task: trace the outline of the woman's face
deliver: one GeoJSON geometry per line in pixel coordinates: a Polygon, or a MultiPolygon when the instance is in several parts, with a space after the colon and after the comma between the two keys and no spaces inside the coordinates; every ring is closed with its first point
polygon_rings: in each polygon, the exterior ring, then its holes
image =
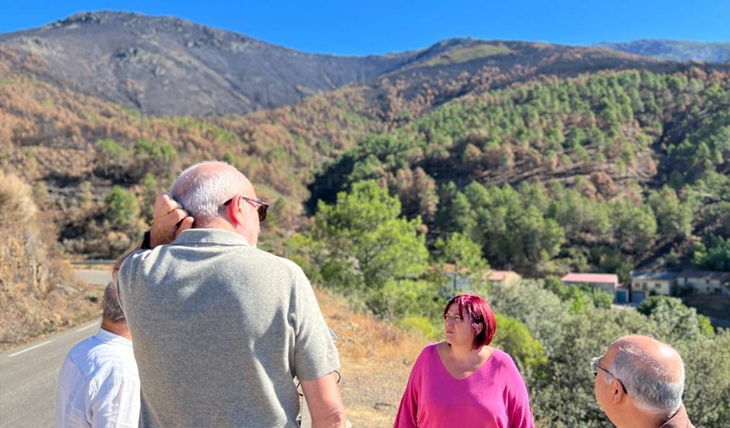
{"type": "Polygon", "coordinates": [[[461,345],[466,344],[470,346],[474,338],[474,333],[471,328],[471,321],[466,313],[460,313],[458,304],[452,303],[444,316],[444,326],[446,338],[446,342],[452,345],[461,345]]]}

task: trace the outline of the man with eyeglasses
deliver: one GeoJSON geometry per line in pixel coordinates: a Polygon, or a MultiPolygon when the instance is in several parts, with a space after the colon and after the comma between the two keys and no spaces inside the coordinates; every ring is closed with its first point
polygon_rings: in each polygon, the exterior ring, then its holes
{"type": "Polygon", "coordinates": [[[681,356],[670,346],[646,336],[632,335],[620,338],[610,345],[606,353],[601,357],[594,358],[591,363],[595,379],[595,396],[598,403],[612,423],[619,428],[694,428],[682,403],[682,396],[684,385],[684,366],[681,356]]]}
{"type": "Polygon", "coordinates": [[[122,262],[116,277],[120,300],[133,336],[142,389],[140,427],[298,427],[299,397],[293,381],[294,375],[300,381],[312,419],[312,427],[345,427],[344,409],[333,372],[339,367],[338,354],[309,282],[300,268],[293,262],[256,249],[261,222],[266,218],[268,204],[258,198],[250,181],[232,166],[221,162],[204,162],[186,169],[174,182],[168,196],[159,197],[155,204],[153,225],[143,244],[151,249],[134,252],[122,262]]]}

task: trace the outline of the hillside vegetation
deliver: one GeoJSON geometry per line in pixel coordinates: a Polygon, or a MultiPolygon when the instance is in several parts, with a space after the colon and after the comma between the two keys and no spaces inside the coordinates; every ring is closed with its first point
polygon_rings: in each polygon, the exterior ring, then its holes
{"type": "Polygon", "coordinates": [[[280,222],[283,228],[291,229],[297,226],[300,202],[307,198],[306,186],[315,167],[351,145],[366,133],[386,130],[382,122],[374,119],[358,91],[345,90],[312,98],[295,107],[254,114],[250,116],[202,120],[191,118],[165,118],[145,117],[136,112],[67,90],[59,90],[52,85],[19,73],[12,64],[0,61],[0,165],[31,182],[42,183],[54,203],[53,214],[60,230],[59,240],[68,251],[92,257],[113,257],[126,249],[144,225],[139,222],[150,216],[150,197],[169,186],[169,179],[183,166],[205,159],[223,159],[241,168],[256,184],[263,197],[278,203],[272,223],[280,222]],[[109,197],[124,200],[122,193],[133,196],[135,207],[124,213],[108,213],[109,197]],[[110,195],[116,185],[115,195],[110,195]]]}
{"type": "Polygon", "coordinates": [[[569,79],[547,78],[508,89],[468,95],[438,109],[393,132],[370,136],[317,174],[311,188],[313,201],[334,202],[334,195],[362,180],[375,179],[399,197],[407,218],[421,217],[429,231],[429,242],[456,232],[464,233],[480,246],[493,268],[512,268],[536,276],[573,270],[600,270],[620,273],[624,283],[632,267],[653,261],[658,266],[677,267],[691,258],[702,268],[720,268],[704,254],[725,246],[729,233],[727,192],[730,131],[730,93],[726,74],[693,69],[683,73],[659,74],[643,71],[606,72],[569,79]]]}
{"type": "Polygon", "coordinates": [[[30,186],[15,176],[0,172],[0,268],[0,349],[15,345],[42,334],[48,333],[86,319],[96,311],[91,302],[85,299],[88,290],[82,285],[76,284],[69,266],[61,262],[55,249],[53,238],[57,232],[35,202],[43,200],[43,196],[35,195],[30,186]]]}
{"type": "MultiPolygon", "coordinates": [[[[689,121],[683,126],[679,121],[712,115],[725,101],[711,98],[713,85],[724,91],[722,67],[701,68],[616,57],[601,50],[585,50],[514,42],[486,45],[482,42],[457,40],[436,45],[424,57],[458,62],[451,69],[425,66],[360,87],[350,87],[310,97],[294,106],[240,116],[200,119],[185,117],[155,118],[56,86],[27,72],[39,58],[4,50],[7,60],[0,62],[0,160],[2,166],[32,182],[43,181],[54,202],[54,213],[64,249],[92,257],[113,257],[128,247],[145,227],[152,195],[168,186],[171,177],[182,167],[203,159],[225,159],[243,170],[256,183],[263,197],[276,203],[270,232],[283,238],[303,224],[299,209],[301,201],[333,200],[336,191],[361,176],[398,176],[406,216],[422,213],[430,232],[430,243],[440,234],[467,229],[435,220],[450,215],[442,209],[451,199],[444,187],[451,180],[461,192],[472,181],[485,185],[561,182],[590,199],[615,202],[623,196],[636,199],[640,182],[655,187],[672,172],[664,169],[669,145],[680,147],[682,138],[694,132],[689,121]],[[580,75],[574,78],[544,77],[529,81],[547,71],[569,76],[598,67],[623,68],[631,64],[673,72],[630,71],[580,75]],[[370,171],[373,158],[389,157],[388,150],[411,157],[381,173],[370,171]],[[467,53],[502,58],[491,67],[456,61],[467,53]],[[136,201],[136,206],[122,213],[106,212],[111,200],[136,201]],[[380,140],[398,142],[380,154],[380,140]],[[347,177],[354,164],[360,161],[357,174],[347,177]],[[489,89],[511,85],[508,89],[489,89]]],[[[567,240],[554,235],[545,246],[548,261],[576,245],[612,242],[602,224],[597,237],[567,240]]],[[[629,262],[643,262],[657,244],[626,243],[629,262]]],[[[508,254],[503,260],[494,259],[495,266],[523,263],[508,254]]],[[[682,246],[675,251],[680,259],[690,250],[682,246]]],[[[697,174],[681,165],[678,174],[697,174]]],[[[595,265],[592,255],[581,267],[595,265]]],[[[563,265],[542,267],[552,272],[563,265]]]]}

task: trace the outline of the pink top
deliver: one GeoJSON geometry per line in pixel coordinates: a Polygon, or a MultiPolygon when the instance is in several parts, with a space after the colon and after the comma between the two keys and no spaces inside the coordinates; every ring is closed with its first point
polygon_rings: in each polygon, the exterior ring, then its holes
{"type": "Polygon", "coordinates": [[[489,359],[474,373],[464,379],[455,379],[445,368],[439,356],[436,343],[424,348],[414,365],[395,420],[395,428],[431,427],[438,428],[448,427],[469,428],[473,427],[488,428],[534,428],[534,423],[530,408],[527,390],[523,380],[511,357],[496,347],[489,359]]]}

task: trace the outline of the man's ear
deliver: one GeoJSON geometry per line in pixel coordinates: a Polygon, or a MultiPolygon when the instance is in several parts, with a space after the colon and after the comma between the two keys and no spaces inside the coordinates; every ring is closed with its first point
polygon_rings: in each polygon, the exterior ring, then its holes
{"type": "Polygon", "coordinates": [[[612,379],[610,383],[611,391],[612,395],[612,399],[614,403],[618,403],[628,396],[624,391],[622,383],[616,379],[612,379]]]}
{"type": "Polygon", "coordinates": [[[243,223],[245,214],[243,210],[244,207],[241,204],[246,202],[239,196],[241,195],[237,195],[232,199],[231,203],[226,206],[226,214],[230,223],[235,227],[243,223]]]}

